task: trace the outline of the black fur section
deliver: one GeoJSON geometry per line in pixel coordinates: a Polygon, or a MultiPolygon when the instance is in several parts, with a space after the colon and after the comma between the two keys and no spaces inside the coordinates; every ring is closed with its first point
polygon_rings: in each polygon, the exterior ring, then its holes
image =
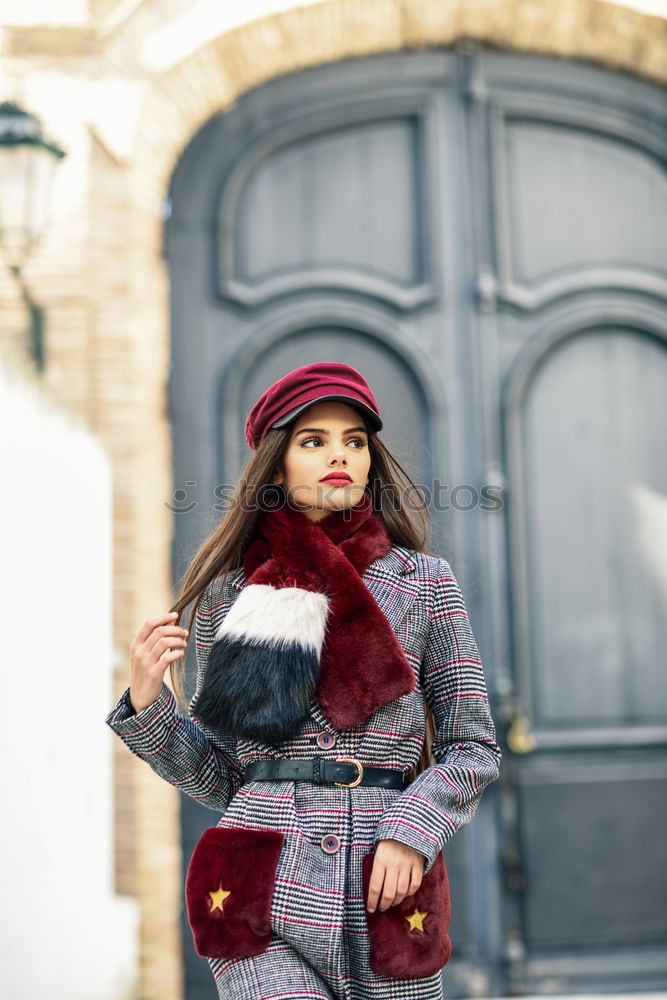
{"type": "Polygon", "coordinates": [[[192,714],[206,726],[229,737],[275,744],[296,735],[309,715],[310,706],[319,678],[320,665],[317,653],[296,643],[283,644],[251,643],[242,639],[223,636],[212,645],[201,691],[192,714]]]}

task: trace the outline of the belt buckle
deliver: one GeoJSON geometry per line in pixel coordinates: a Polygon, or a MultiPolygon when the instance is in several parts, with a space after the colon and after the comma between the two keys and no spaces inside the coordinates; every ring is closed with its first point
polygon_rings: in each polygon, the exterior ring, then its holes
{"type": "Polygon", "coordinates": [[[364,771],[363,766],[359,761],[353,758],[348,758],[340,757],[335,759],[337,761],[354,763],[358,770],[358,776],[351,782],[332,782],[338,786],[351,788],[358,786],[362,780],[364,771]]]}

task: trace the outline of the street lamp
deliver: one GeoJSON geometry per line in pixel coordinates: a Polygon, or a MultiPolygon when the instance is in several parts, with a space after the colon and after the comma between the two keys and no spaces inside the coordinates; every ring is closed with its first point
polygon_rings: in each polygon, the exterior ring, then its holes
{"type": "Polygon", "coordinates": [[[14,102],[2,102],[0,106],[0,251],[9,270],[16,280],[30,316],[31,352],[39,373],[44,372],[44,310],[32,298],[23,276],[23,268],[31,252],[38,243],[46,224],[54,168],[56,163],[65,156],[65,152],[55,143],[45,139],[39,119],[25,111],[14,102]]]}

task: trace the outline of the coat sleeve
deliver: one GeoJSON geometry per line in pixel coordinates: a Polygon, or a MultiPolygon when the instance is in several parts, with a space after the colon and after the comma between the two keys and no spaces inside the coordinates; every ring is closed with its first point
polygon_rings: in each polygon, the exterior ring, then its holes
{"type": "MultiPolygon", "coordinates": [[[[163,682],[161,693],[153,703],[136,713],[131,704],[128,687],[105,720],[135,755],[147,762],[158,775],[205,806],[223,812],[243,781],[243,770],[236,753],[236,744],[177,712],[175,696],[163,682]]],[[[214,637],[214,630],[209,587],[196,612],[195,629],[197,672],[197,692],[201,687],[214,637]]],[[[188,709],[191,715],[195,695],[188,709]]]]}
{"type": "Polygon", "coordinates": [[[421,681],[427,701],[434,715],[435,729],[432,752],[435,763],[422,772],[391,804],[382,816],[376,829],[375,848],[381,839],[395,839],[423,854],[426,860],[424,874],[428,873],[445,843],[473,817],[484,788],[498,777],[501,755],[491,714],[482,665],[460,588],[447,561],[439,558],[427,642],[421,665],[421,681]]]}

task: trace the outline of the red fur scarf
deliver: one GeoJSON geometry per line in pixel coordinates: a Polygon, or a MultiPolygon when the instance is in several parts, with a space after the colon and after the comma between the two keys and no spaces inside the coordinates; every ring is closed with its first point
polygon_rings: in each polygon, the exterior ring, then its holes
{"type": "Polygon", "coordinates": [[[334,729],[348,729],[361,723],[376,710],[415,688],[414,672],[389,623],[360,576],[374,560],[388,553],[393,545],[382,520],[373,509],[371,494],[366,493],[355,507],[329,513],[316,523],[291,505],[261,513],[256,523],[257,536],[244,555],[246,584],[226,616],[214,640],[201,692],[193,709],[196,719],[229,737],[275,743],[294,737],[308,717],[313,697],[334,729]]]}

